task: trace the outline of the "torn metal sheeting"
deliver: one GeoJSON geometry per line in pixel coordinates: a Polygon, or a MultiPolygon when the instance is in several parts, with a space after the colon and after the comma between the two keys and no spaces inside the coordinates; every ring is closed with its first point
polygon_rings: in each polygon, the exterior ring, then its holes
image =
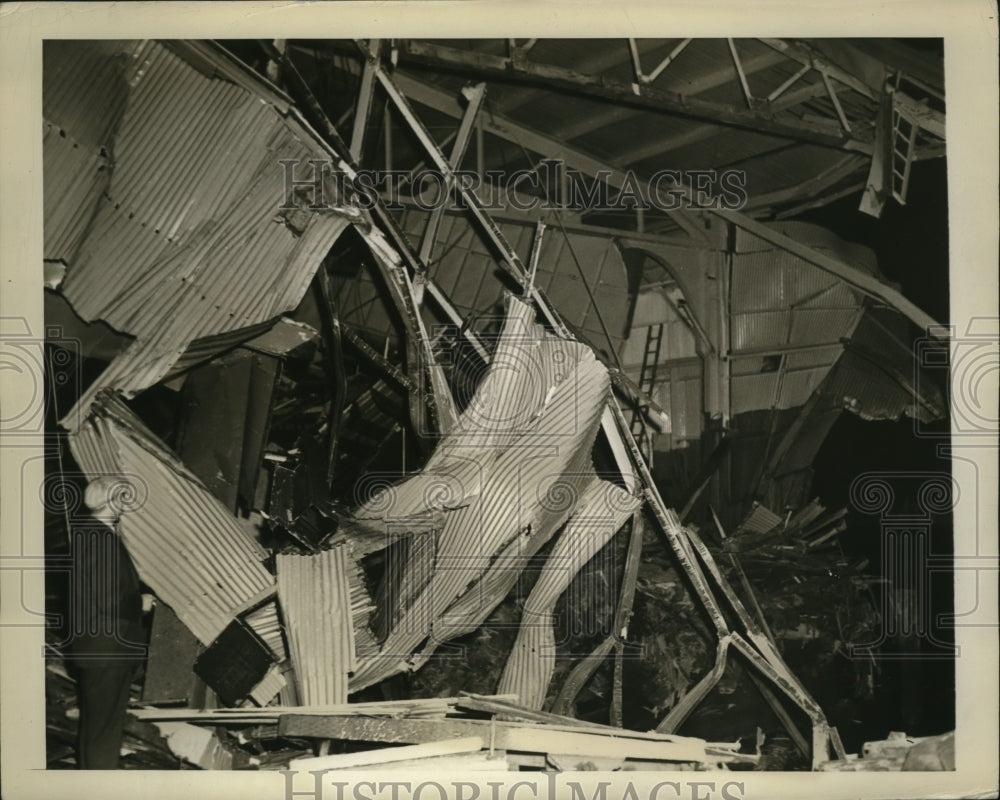
{"type": "MultiPolygon", "coordinates": [[[[435,511],[444,513],[444,523],[437,541],[433,575],[428,576],[420,563],[412,566],[421,573],[413,579],[404,571],[402,583],[415,579],[423,585],[406,608],[401,609],[378,655],[359,664],[351,689],[361,689],[407,667],[404,661],[429,635],[431,648],[468,624],[450,608],[490,568],[492,559],[524,532],[543,542],[573,513],[592,474],[590,454],[610,384],[605,370],[587,346],[553,337],[535,323],[533,306],[511,296],[506,321],[487,375],[451,433],[444,437],[420,473],[399,484],[376,491],[355,513],[360,518],[402,520],[435,511]]],[[[497,606],[507,591],[493,595],[477,595],[477,612],[497,606]]]]}
{"type": "MultiPolygon", "coordinates": [[[[280,159],[331,161],[330,154],[306,127],[260,96],[254,81],[233,82],[231,77],[201,71],[191,60],[225,60],[214,47],[165,46],[156,42],[128,43],[51,42],[45,49],[46,74],[61,76],[57,90],[46,94],[44,108],[50,126],[45,153],[46,176],[74,176],[73,198],[46,209],[46,257],[62,259],[68,268],[60,289],[85,321],[101,320],[136,339],[111,365],[64,419],[67,425],[83,416],[97,392],[109,386],[131,395],[167,376],[191,341],[259,325],[298,305],[318,265],[356,213],[330,210],[297,216],[294,224],[276,214],[275,198],[283,197],[285,181],[280,159]],[[105,130],[87,129],[93,85],[120,98],[105,130]],[[102,148],[113,151],[113,160],[101,161],[102,148]],[[66,153],[66,139],[80,144],[66,153]]],[[[65,198],[66,186],[53,184],[46,198],[65,198]]],[[[327,203],[338,202],[331,185],[327,203]]]]}
{"type": "Polygon", "coordinates": [[[120,400],[108,393],[98,397],[86,422],[69,437],[70,450],[80,466],[92,479],[103,475],[121,475],[121,489],[117,500],[125,507],[117,527],[142,580],[168,605],[204,645],[210,644],[246,605],[274,585],[274,579],[261,562],[267,555],[194,475],[171,453],[120,400]]]}

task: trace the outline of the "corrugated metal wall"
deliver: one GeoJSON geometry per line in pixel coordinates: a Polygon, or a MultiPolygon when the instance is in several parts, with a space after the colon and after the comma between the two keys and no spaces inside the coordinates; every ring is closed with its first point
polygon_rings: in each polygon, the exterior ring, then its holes
{"type": "Polygon", "coordinates": [[[313,555],[281,554],[277,556],[278,595],[284,615],[300,702],[304,705],[330,705],[347,703],[348,675],[356,663],[351,590],[348,577],[347,563],[349,556],[345,547],[341,546],[313,555]]]}

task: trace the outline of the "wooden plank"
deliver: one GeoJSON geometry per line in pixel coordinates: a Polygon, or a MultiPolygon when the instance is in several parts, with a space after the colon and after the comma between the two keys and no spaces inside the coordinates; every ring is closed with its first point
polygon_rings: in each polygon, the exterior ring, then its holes
{"type": "Polygon", "coordinates": [[[490,742],[498,749],[527,752],[631,758],[669,762],[697,762],[716,761],[717,757],[706,755],[704,740],[674,736],[668,741],[633,738],[627,735],[615,736],[570,730],[560,730],[548,725],[515,725],[493,721],[445,719],[405,719],[391,720],[354,717],[316,716],[289,714],[279,720],[279,735],[348,740],[418,743],[479,736],[490,742]]]}
{"type": "Polygon", "coordinates": [[[389,762],[379,766],[380,770],[403,770],[445,772],[454,773],[479,772],[496,772],[505,773],[512,770],[512,765],[505,751],[495,751],[491,754],[485,750],[477,753],[443,756],[389,762]]]}
{"type": "MultiPolygon", "coordinates": [[[[130,714],[142,720],[181,720],[216,724],[223,722],[243,723],[247,719],[262,719],[273,722],[286,715],[293,714],[301,716],[338,716],[395,717],[441,715],[451,712],[461,697],[434,698],[340,704],[327,706],[272,706],[264,708],[228,708],[212,709],[144,708],[131,709],[130,714]]],[[[513,695],[492,695],[483,697],[490,699],[515,700],[513,695]]]]}
{"type": "Polygon", "coordinates": [[[395,761],[429,758],[439,756],[472,753],[482,750],[485,742],[481,737],[474,736],[448,740],[443,740],[401,747],[386,748],[352,753],[332,755],[292,760],[289,764],[289,769],[308,771],[330,769],[343,769],[384,764],[395,761]]]}

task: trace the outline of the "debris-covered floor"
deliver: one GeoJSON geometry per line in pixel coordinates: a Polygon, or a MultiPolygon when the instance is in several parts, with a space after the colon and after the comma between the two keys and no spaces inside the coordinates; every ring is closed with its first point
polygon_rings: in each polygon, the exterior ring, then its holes
{"type": "MultiPolygon", "coordinates": [[[[690,208],[625,223],[574,209],[571,221],[495,217],[455,172],[474,138],[481,172],[503,149],[494,106],[487,139],[476,116],[491,86],[480,82],[449,94],[449,77],[416,81],[395,63],[430,51],[407,45],[387,59],[376,42],[279,43],[231,45],[245,61],[212,42],[49,42],[45,50],[46,266],[49,369],[60,373],[48,405],[46,548],[53,565],[70,559],[71,531],[89,523],[82,488],[99,476],[116,480],[117,532],[154,604],[143,620],[150,647],[132,689],[121,767],[129,769],[440,768],[467,770],[859,769],[904,768],[909,745],[938,753],[936,742],[873,729],[866,707],[882,701],[886,652],[910,646],[915,585],[851,546],[859,506],[878,512],[878,485],[821,503],[812,468],[843,416],[881,424],[941,425],[947,409],[938,383],[913,379],[912,326],[930,319],[884,278],[873,253],[811,223],[760,221],[750,213],[690,208]],[[374,156],[370,127],[381,131],[379,157],[414,171],[427,160],[460,200],[456,208],[392,207],[385,198],[347,188],[374,156]]],[[[53,620],[46,680],[49,767],[75,767],[75,674],[60,652],[75,636],[66,575],[53,568],[47,589],[53,620]]],[[[928,540],[951,524],[939,477],[923,475],[931,488],[910,487],[904,498],[932,496],[893,541],[928,540]]],[[[846,108],[876,136],[877,94],[861,92],[846,108]]],[[[831,167],[821,158],[794,179],[832,196],[831,167]]],[[[910,145],[931,150],[939,132],[931,102],[910,145]]],[[[853,154],[837,167],[842,178],[869,164],[853,154]]],[[[773,135],[805,136],[791,119],[773,135]]],[[[946,683],[934,703],[954,700],[946,683]]]]}

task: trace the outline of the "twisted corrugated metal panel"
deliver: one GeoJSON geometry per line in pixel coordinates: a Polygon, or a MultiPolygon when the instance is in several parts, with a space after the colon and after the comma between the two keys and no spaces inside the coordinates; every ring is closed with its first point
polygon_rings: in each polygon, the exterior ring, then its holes
{"type": "Polygon", "coordinates": [[[121,401],[106,393],[97,400],[87,421],[68,438],[74,458],[88,476],[119,473],[130,492],[118,529],[142,580],[163,600],[202,643],[209,645],[239,612],[273,584],[274,579],[261,563],[266,554],[248,535],[226,509],[137,418],[121,401]]]}
{"type": "MultiPolygon", "coordinates": [[[[99,378],[62,423],[68,427],[83,416],[99,389],[113,386],[129,396],[165,377],[191,343],[261,324],[297,306],[322,259],[346,225],[363,217],[344,209],[279,213],[284,197],[283,159],[331,161],[331,154],[311,131],[284,112],[264,82],[205,47],[143,43],[62,42],[46,47],[46,118],[51,124],[45,140],[46,208],[46,258],[63,259],[69,266],[61,289],[83,320],[100,319],[137,339],[99,378]],[[118,99],[98,106],[105,119],[92,119],[99,112],[80,103],[96,91],[87,81],[118,99]]],[[[221,337],[213,343],[231,346],[233,337],[221,337]]],[[[325,200],[337,202],[331,184],[325,200]]]]}
{"type": "Polygon", "coordinates": [[[328,705],[346,703],[348,691],[348,675],[355,663],[355,650],[352,619],[351,595],[347,567],[349,559],[346,547],[337,547],[314,555],[281,554],[277,557],[278,593],[284,615],[300,702],[304,705],[328,705]]]}
{"type": "Polygon", "coordinates": [[[555,544],[524,606],[518,635],[500,680],[498,690],[499,694],[516,693],[520,704],[533,709],[541,709],[553,673],[556,654],[555,632],[552,617],[557,601],[583,566],[608,542],[640,505],[640,500],[612,484],[598,479],[594,476],[587,486],[579,504],[555,544]]]}
{"type": "Polygon", "coordinates": [[[507,584],[504,577],[485,585],[481,580],[491,572],[494,558],[528,531],[531,544],[545,542],[572,513],[593,473],[590,454],[610,383],[606,372],[587,346],[552,337],[533,321],[533,307],[512,297],[496,354],[479,390],[452,433],[443,439],[422,473],[392,487],[371,493],[355,515],[391,521],[438,511],[443,515],[433,575],[398,619],[377,656],[361,662],[352,682],[352,691],[375,682],[404,667],[406,659],[428,636],[431,649],[475,618],[484,617],[505,595],[481,593],[488,585],[500,590],[507,584]],[[456,602],[468,591],[475,594],[474,602],[460,607],[466,616],[455,614],[456,602]]]}

